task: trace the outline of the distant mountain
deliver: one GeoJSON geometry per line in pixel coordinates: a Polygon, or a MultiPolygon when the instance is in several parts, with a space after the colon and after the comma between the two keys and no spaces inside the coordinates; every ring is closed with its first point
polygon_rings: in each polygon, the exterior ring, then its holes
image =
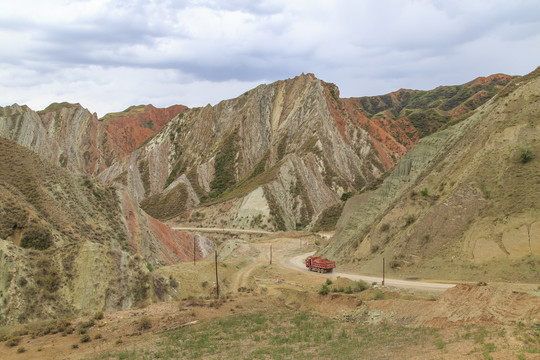
{"type": "MultiPolygon", "coordinates": [[[[386,258],[387,270],[392,277],[421,276],[443,279],[481,281],[499,280],[537,282],[540,264],[540,67],[530,74],[515,79],[489,101],[464,120],[423,138],[401,160],[377,190],[353,197],[346,206],[335,237],[322,253],[365,273],[380,274],[382,270],[382,259],[386,258]]],[[[487,78],[470,83],[473,87],[491,81],[487,78]]]]}
{"type": "Polygon", "coordinates": [[[144,304],[154,298],[165,299],[171,291],[169,280],[149,272],[150,268],[192,259],[194,243],[198,246],[197,253],[199,258],[216,246],[207,239],[173,231],[162,223],[142,212],[128,194],[86,176],[75,175],[10,140],[0,137],[0,304],[0,324],[24,322],[51,317],[68,316],[95,311],[125,309],[144,304]]]}
{"type": "Polygon", "coordinates": [[[72,171],[89,175],[96,175],[111,165],[120,158],[130,154],[133,150],[149,137],[157,132],[169,121],[178,114],[187,110],[186,106],[178,105],[163,109],[156,108],[151,105],[144,105],[131,107],[120,113],[108,114],[98,121],[96,114],[92,114],[79,104],[55,103],[41,111],[36,112],[25,106],[14,105],[0,108],[0,136],[11,139],[60,165],[72,171]]]}

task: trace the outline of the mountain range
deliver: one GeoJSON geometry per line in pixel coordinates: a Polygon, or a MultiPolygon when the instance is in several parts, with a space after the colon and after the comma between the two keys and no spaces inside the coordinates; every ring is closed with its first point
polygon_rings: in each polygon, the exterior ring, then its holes
{"type": "MultiPolygon", "coordinates": [[[[165,299],[177,292],[170,280],[153,274],[153,268],[206,255],[217,245],[209,239],[172,230],[170,224],[276,230],[336,230],[336,235],[322,253],[367,273],[377,273],[384,256],[394,272],[429,274],[435,265],[441,273],[473,266],[475,275],[486,269],[484,264],[503,264],[491,273],[500,278],[516,278],[516,271],[510,271],[514,260],[538,254],[538,159],[538,70],[522,78],[499,74],[454,86],[443,86],[427,91],[401,89],[387,95],[341,99],[338,87],[308,74],[260,86],[230,100],[194,109],[179,105],[161,109],[142,104],[101,118],[78,104],[56,103],[39,112],[16,104],[0,108],[0,199],[0,299],[6,305],[0,314],[0,323],[25,322],[33,312],[36,318],[94,310],[128,308],[156,299],[165,299]],[[42,311],[36,312],[35,294],[49,298],[42,311]],[[532,155],[523,162],[523,153],[532,155]]],[[[535,274],[531,271],[521,277],[529,281],[535,274]]]]}

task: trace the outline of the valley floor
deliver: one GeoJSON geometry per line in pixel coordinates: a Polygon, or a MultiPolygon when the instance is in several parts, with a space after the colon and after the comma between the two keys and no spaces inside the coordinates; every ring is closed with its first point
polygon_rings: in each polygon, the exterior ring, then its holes
{"type": "Polygon", "coordinates": [[[316,243],[323,241],[313,235],[286,233],[245,241],[236,241],[221,249],[219,263],[220,299],[215,298],[215,269],[213,259],[196,263],[184,263],[157,269],[160,273],[178,280],[178,301],[152,304],[141,309],[102,314],[94,314],[67,322],[53,321],[0,329],[0,336],[8,334],[0,345],[0,359],[233,359],[289,359],[294,358],[369,359],[540,359],[540,292],[537,285],[491,284],[460,284],[444,292],[368,285],[364,290],[357,282],[335,274],[320,274],[290,267],[289,259],[316,249],[316,243]],[[328,294],[320,294],[323,284],[327,284],[328,294]]]}

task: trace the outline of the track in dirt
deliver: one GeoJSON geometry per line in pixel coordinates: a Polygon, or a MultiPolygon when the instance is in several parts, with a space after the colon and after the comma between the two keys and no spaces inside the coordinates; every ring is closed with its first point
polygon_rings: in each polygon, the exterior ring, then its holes
{"type": "MultiPolygon", "coordinates": [[[[438,292],[442,293],[446,290],[455,286],[457,284],[448,284],[431,282],[411,281],[385,278],[385,286],[389,286],[393,287],[438,292]]],[[[309,252],[288,259],[283,263],[290,268],[303,271],[307,271],[305,266],[304,259],[316,252],[309,252]]],[[[330,276],[337,276],[350,279],[355,281],[360,280],[366,281],[369,285],[374,282],[382,283],[382,277],[376,277],[361,275],[342,273],[333,271],[330,276]]],[[[326,276],[330,275],[328,272],[326,276]]]]}
{"type": "Polygon", "coordinates": [[[241,233],[252,234],[256,234],[269,235],[274,233],[270,231],[258,230],[241,229],[227,228],[208,228],[186,227],[176,227],[174,226],[170,228],[173,230],[192,232],[204,232],[227,233],[236,233],[243,234],[241,233]]]}

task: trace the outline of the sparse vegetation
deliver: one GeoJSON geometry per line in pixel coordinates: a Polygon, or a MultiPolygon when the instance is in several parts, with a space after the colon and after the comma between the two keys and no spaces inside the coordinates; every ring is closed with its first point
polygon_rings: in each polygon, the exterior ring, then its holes
{"type": "Polygon", "coordinates": [[[137,323],[137,328],[140,330],[146,330],[151,328],[152,326],[152,324],[150,320],[147,316],[144,316],[140,318],[137,323]]]}
{"type": "Polygon", "coordinates": [[[523,144],[519,144],[518,148],[519,150],[519,156],[520,160],[522,163],[526,163],[530,161],[534,158],[534,154],[532,149],[529,145],[523,144]]]}
{"type": "Polygon", "coordinates": [[[406,217],[405,226],[409,226],[410,225],[416,221],[416,216],[414,215],[410,215],[406,217]]]}
{"type": "Polygon", "coordinates": [[[22,337],[20,336],[14,336],[10,338],[6,341],[6,346],[10,347],[14,347],[18,345],[19,345],[20,341],[21,343],[22,337]]]}
{"type": "Polygon", "coordinates": [[[21,246],[24,248],[32,248],[38,250],[44,250],[48,248],[52,245],[52,242],[50,234],[44,230],[39,231],[33,230],[35,231],[30,231],[25,234],[21,241],[21,246]]]}
{"type": "Polygon", "coordinates": [[[317,231],[329,231],[334,230],[343,210],[344,203],[339,202],[324,210],[319,216],[316,223],[314,227],[317,231]]]}
{"type": "Polygon", "coordinates": [[[235,166],[236,160],[238,135],[236,131],[234,131],[227,136],[222,143],[222,147],[216,156],[214,165],[215,175],[214,179],[210,184],[210,191],[208,195],[212,200],[217,198],[236,183],[235,172],[235,166]]]}
{"type": "Polygon", "coordinates": [[[91,340],[91,339],[90,335],[85,333],[81,335],[80,342],[83,343],[90,342],[91,340]]]}
{"type": "Polygon", "coordinates": [[[316,354],[318,358],[347,359],[369,358],[374,352],[383,349],[388,354],[397,353],[406,345],[430,344],[435,338],[432,333],[423,328],[408,328],[399,326],[377,325],[367,326],[303,312],[289,311],[291,312],[245,313],[209,321],[196,327],[182,328],[165,333],[157,348],[149,353],[145,350],[127,349],[106,354],[101,358],[106,359],[133,359],[151,356],[163,359],[196,359],[217,357],[233,359],[265,359],[308,358],[316,354]]]}
{"type": "Polygon", "coordinates": [[[168,219],[177,215],[186,209],[186,204],[188,200],[188,195],[187,186],[183,183],[179,183],[166,194],[157,193],[148,197],[141,202],[141,206],[147,213],[156,218],[162,220],[168,219]]]}
{"type": "Polygon", "coordinates": [[[319,294],[323,295],[327,295],[329,292],[328,286],[326,283],[322,285],[319,291],[319,294]]]}
{"type": "Polygon", "coordinates": [[[353,196],[353,192],[346,192],[341,195],[340,200],[345,202],[346,201],[353,196]]]}

